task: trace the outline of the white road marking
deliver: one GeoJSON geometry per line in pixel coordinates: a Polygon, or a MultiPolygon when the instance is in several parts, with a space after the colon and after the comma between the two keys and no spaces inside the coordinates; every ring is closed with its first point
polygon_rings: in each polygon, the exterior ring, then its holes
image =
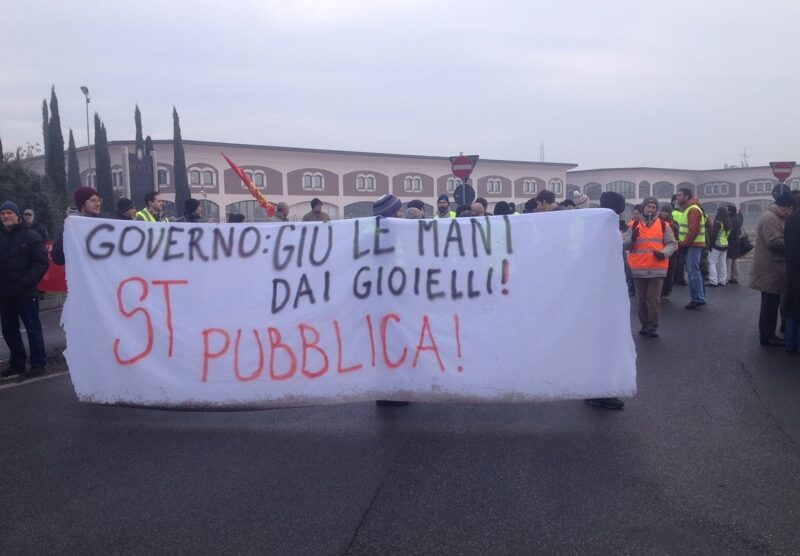
{"type": "Polygon", "coordinates": [[[58,373],[48,374],[43,376],[30,379],[26,379],[20,382],[14,382],[7,384],[0,385],[0,390],[2,390],[26,385],[41,381],[68,374],[68,371],[63,371],[58,373]]]}

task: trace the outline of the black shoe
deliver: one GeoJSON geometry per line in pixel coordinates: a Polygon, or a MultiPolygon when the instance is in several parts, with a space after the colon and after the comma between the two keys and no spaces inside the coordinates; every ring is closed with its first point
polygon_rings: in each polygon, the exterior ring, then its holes
{"type": "Polygon", "coordinates": [[[607,409],[622,410],[624,407],[624,402],[617,398],[595,398],[586,400],[591,406],[607,409]]]}
{"type": "Polygon", "coordinates": [[[729,279],[727,283],[730,284],[737,284],[739,283],[737,279],[729,279]]]}
{"type": "Polygon", "coordinates": [[[22,374],[23,378],[32,378],[42,376],[45,374],[45,367],[31,367],[30,369],[22,374]]]}
{"type": "Polygon", "coordinates": [[[0,377],[5,378],[17,375],[24,373],[25,369],[24,367],[19,367],[15,365],[9,365],[0,373],[0,377]]]}
{"type": "Polygon", "coordinates": [[[648,337],[654,338],[658,337],[658,333],[656,331],[652,330],[647,330],[644,335],[648,337]]]}
{"type": "Polygon", "coordinates": [[[649,332],[645,329],[642,329],[637,333],[642,336],[646,336],[648,333],[649,332]]]}
{"type": "Polygon", "coordinates": [[[406,406],[410,404],[410,401],[381,400],[376,400],[375,403],[376,406],[385,407],[389,407],[406,406]]]}
{"type": "Polygon", "coordinates": [[[781,347],[785,346],[785,342],[780,338],[774,335],[769,337],[763,338],[760,339],[760,345],[767,347],[781,347]]]}
{"type": "Polygon", "coordinates": [[[694,310],[705,305],[707,303],[703,302],[698,302],[692,301],[684,307],[686,308],[684,309],[693,310],[694,310]]]}

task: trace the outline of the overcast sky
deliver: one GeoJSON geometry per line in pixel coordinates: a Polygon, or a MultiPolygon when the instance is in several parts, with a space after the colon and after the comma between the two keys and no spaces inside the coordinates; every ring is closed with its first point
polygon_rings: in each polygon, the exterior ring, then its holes
{"type": "Polygon", "coordinates": [[[752,166],[783,159],[800,160],[800,3],[796,0],[597,1],[593,0],[511,1],[364,0],[142,1],[126,4],[105,1],[47,2],[33,0],[5,5],[0,40],[0,137],[6,152],[28,142],[41,142],[41,102],[55,83],[65,138],[71,126],[79,146],[86,144],[85,102],[79,87],[86,84],[91,92],[90,110],[102,115],[110,140],[133,140],[135,103],[142,110],[144,131],[155,139],[172,139],[171,106],[179,110],[184,139],[330,149],[446,156],[463,152],[489,158],[539,161],[539,144],[544,141],[546,161],[579,163],[581,168],[644,166],[703,169],[738,163],[746,147],[752,166]]]}

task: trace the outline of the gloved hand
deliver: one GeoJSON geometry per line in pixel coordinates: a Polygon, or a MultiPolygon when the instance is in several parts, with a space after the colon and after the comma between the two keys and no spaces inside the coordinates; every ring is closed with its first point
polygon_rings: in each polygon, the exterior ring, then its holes
{"type": "Polygon", "coordinates": [[[654,254],[655,257],[660,261],[665,259],[666,257],[666,256],[663,252],[659,251],[655,251],[654,254]]]}

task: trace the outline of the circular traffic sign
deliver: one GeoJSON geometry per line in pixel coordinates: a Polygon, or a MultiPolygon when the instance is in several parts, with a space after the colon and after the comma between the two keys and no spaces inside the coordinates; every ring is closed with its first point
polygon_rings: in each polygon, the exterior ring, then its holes
{"type": "Polygon", "coordinates": [[[476,198],[476,194],[474,189],[471,185],[467,184],[460,184],[455,188],[454,193],[454,198],[456,202],[459,206],[464,205],[470,206],[476,198]]]}
{"type": "Polygon", "coordinates": [[[459,156],[451,158],[452,171],[453,175],[465,181],[470,175],[474,166],[473,160],[467,156],[459,156]]]}

